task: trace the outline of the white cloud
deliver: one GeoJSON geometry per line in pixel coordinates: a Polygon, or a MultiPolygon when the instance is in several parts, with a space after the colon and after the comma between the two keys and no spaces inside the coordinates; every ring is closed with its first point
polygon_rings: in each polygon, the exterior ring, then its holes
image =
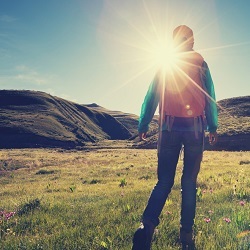
{"type": "Polygon", "coordinates": [[[56,96],[66,100],[71,101],[77,103],[79,103],[79,101],[71,96],[71,95],[63,93],[61,93],[57,91],[56,90],[51,88],[46,88],[48,89],[44,89],[45,92],[53,96],[56,96]]]}
{"type": "Polygon", "coordinates": [[[45,92],[53,96],[55,96],[55,92],[54,89],[50,88],[48,88],[44,90],[45,92]]]}
{"type": "Polygon", "coordinates": [[[9,58],[11,58],[11,55],[10,55],[8,50],[3,48],[0,48],[0,56],[3,60],[4,57],[4,59],[9,58]]]}
{"type": "Polygon", "coordinates": [[[16,67],[16,69],[18,72],[18,74],[13,77],[17,80],[28,83],[38,85],[43,85],[48,83],[48,82],[47,78],[43,76],[36,71],[25,65],[20,65],[16,67]]]}
{"type": "Polygon", "coordinates": [[[46,80],[43,79],[37,75],[23,74],[19,74],[15,77],[18,81],[19,80],[29,83],[33,83],[37,85],[42,85],[46,83],[46,80]]]}
{"type": "Polygon", "coordinates": [[[7,15],[1,15],[0,17],[0,21],[3,22],[9,23],[14,22],[17,20],[17,19],[11,16],[7,15]]]}
{"type": "Polygon", "coordinates": [[[76,103],[78,102],[77,99],[74,98],[67,94],[62,93],[62,94],[59,95],[60,97],[64,99],[69,100],[76,103]]]}
{"type": "Polygon", "coordinates": [[[29,67],[25,65],[18,65],[17,67],[16,65],[16,70],[21,71],[28,71],[29,69],[29,67]]]}

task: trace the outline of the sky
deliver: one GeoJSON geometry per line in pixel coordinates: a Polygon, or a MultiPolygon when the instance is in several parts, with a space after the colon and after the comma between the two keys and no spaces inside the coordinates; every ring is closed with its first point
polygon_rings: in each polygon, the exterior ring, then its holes
{"type": "Polygon", "coordinates": [[[240,96],[250,95],[250,82],[249,78],[250,64],[250,34],[249,30],[250,14],[250,2],[245,0],[140,0],[0,0],[0,89],[34,90],[41,91],[82,104],[96,103],[108,109],[132,113],[139,115],[142,103],[147,90],[157,70],[156,55],[163,44],[170,44],[173,29],[179,25],[184,24],[193,29],[195,41],[194,49],[202,54],[210,69],[215,87],[217,100],[240,96]]]}

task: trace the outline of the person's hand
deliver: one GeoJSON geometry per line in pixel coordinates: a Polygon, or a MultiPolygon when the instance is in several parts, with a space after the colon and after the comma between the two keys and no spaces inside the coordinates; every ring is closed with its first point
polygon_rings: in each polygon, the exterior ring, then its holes
{"type": "Polygon", "coordinates": [[[147,132],[142,132],[144,133],[139,133],[140,142],[141,141],[146,141],[147,132]]]}
{"type": "Polygon", "coordinates": [[[217,132],[210,132],[209,135],[209,142],[211,146],[212,144],[212,146],[216,144],[218,140],[218,137],[217,132]]]}

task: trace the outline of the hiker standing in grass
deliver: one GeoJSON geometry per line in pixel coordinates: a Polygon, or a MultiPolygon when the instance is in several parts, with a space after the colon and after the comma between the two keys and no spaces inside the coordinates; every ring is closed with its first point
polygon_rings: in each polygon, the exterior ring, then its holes
{"type": "Polygon", "coordinates": [[[184,162],[181,183],[182,201],[181,208],[180,231],[180,239],[183,249],[194,249],[193,229],[196,206],[196,184],[202,158],[204,143],[205,118],[209,135],[209,141],[212,146],[217,142],[217,107],[215,101],[215,95],[213,83],[208,66],[201,55],[193,50],[194,39],[192,30],[184,24],[176,28],[173,32],[173,36],[176,52],[175,62],[169,69],[161,70],[157,73],[150,86],[142,106],[138,129],[140,139],[145,140],[149,124],[153,117],[158,105],[160,114],[159,123],[158,154],[158,181],[153,189],[142,217],[142,223],[135,233],[133,239],[133,246],[132,250],[149,250],[151,245],[152,238],[155,228],[159,223],[159,217],[173,185],[178,160],[181,149],[184,147],[184,162]]]}

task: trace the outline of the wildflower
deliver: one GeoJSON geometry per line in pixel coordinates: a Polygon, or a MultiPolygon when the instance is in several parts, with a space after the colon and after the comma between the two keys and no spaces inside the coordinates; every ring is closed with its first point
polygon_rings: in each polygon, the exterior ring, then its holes
{"type": "Polygon", "coordinates": [[[211,187],[210,191],[211,195],[213,193],[213,189],[211,187]]]}
{"type": "Polygon", "coordinates": [[[173,214],[169,211],[165,211],[167,212],[165,214],[169,215],[173,214]]]}
{"type": "Polygon", "coordinates": [[[202,193],[205,194],[206,192],[206,190],[203,190],[202,193]]]}
{"type": "Polygon", "coordinates": [[[242,206],[246,205],[245,204],[245,201],[241,201],[238,203],[242,206]]]}
{"type": "Polygon", "coordinates": [[[206,218],[203,220],[207,223],[210,223],[211,221],[211,219],[210,218],[206,218]]]}
{"type": "Polygon", "coordinates": [[[230,223],[232,221],[228,218],[223,218],[224,221],[228,223],[230,223]]]}
{"type": "Polygon", "coordinates": [[[211,210],[209,210],[208,213],[211,214],[214,212],[211,210]]]}
{"type": "Polygon", "coordinates": [[[15,215],[15,212],[10,212],[0,211],[0,216],[4,219],[8,220],[15,215]]]}
{"type": "Polygon", "coordinates": [[[10,212],[5,214],[5,218],[8,220],[15,215],[15,212],[10,212]]]}

